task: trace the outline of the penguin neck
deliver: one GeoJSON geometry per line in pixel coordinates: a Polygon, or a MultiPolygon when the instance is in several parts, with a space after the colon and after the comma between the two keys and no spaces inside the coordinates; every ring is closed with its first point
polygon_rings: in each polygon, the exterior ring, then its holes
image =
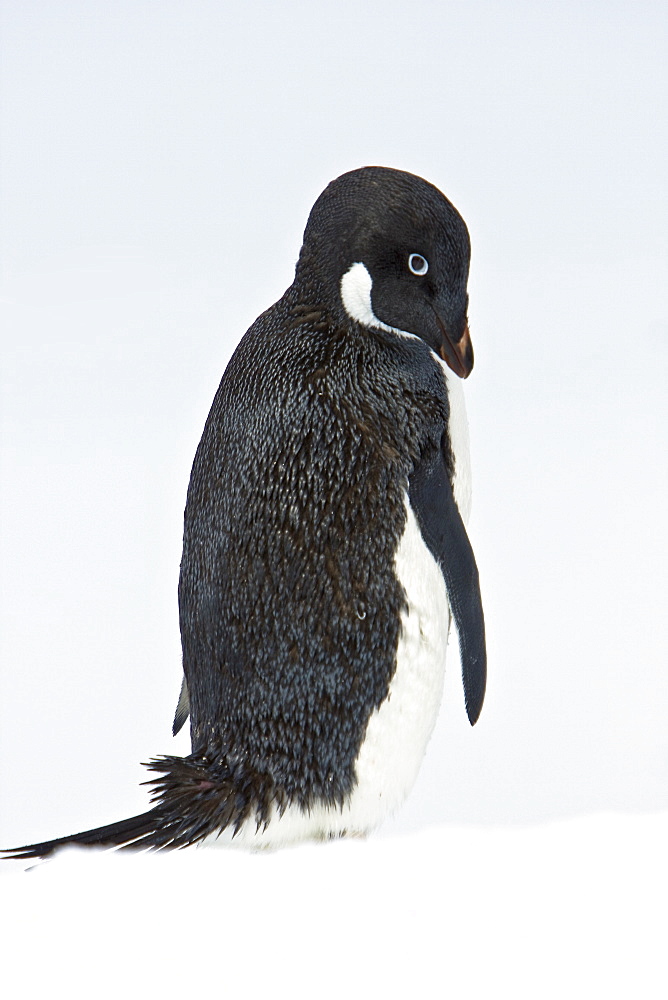
{"type": "Polygon", "coordinates": [[[310,306],[328,316],[333,326],[350,326],[350,318],[345,311],[341,298],[336,263],[330,259],[323,261],[320,254],[314,253],[308,246],[303,246],[296,266],[294,283],[288,291],[292,302],[310,306]]]}

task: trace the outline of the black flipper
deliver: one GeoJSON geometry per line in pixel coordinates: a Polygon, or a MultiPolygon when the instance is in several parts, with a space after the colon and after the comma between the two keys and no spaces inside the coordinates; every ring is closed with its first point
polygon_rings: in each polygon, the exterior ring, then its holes
{"type": "Polygon", "coordinates": [[[484,618],[476,562],[453,492],[442,451],[435,449],[423,458],[409,479],[409,501],[417,520],[425,543],[439,565],[443,574],[450,606],[458,632],[467,715],[472,725],[477,721],[483,705],[486,683],[486,655],[484,618]]]}
{"type": "Polygon", "coordinates": [[[176,710],[172,729],[173,735],[176,736],[183,726],[190,712],[190,705],[189,692],[185,676],[184,677],[182,683],[179,699],[176,710]]]}

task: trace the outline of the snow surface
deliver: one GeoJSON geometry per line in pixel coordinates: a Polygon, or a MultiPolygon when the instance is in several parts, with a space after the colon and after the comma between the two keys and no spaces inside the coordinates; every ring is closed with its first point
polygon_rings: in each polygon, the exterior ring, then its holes
{"type": "Polygon", "coordinates": [[[665,998],[668,989],[665,845],[668,841],[668,813],[633,818],[607,815],[522,829],[451,826],[383,840],[342,841],[265,854],[193,849],[160,856],[67,852],[28,873],[0,877],[3,979],[18,984],[14,996],[151,997],[269,995],[281,998],[397,997],[512,998],[665,998]]]}

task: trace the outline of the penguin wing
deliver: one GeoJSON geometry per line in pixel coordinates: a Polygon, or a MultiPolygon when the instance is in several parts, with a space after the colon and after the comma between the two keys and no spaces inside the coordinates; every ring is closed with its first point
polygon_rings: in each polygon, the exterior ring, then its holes
{"type": "Polygon", "coordinates": [[[414,512],[424,541],[443,573],[449,602],[458,633],[467,714],[472,725],[477,721],[483,705],[486,683],[486,656],[484,620],[477,565],[468,536],[455,500],[442,449],[434,448],[422,457],[409,479],[409,502],[414,512]]]}

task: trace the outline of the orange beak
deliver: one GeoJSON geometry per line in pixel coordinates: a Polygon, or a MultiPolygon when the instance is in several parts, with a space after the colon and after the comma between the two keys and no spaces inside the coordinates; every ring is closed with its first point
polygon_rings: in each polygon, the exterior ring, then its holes
{"type": "Polygon", "coordinates": [[[438,313],[436,313],[437,321],[442,334],[442,340],[439,352],[441,357],[452,371],[460,378],[467,378],[472,371],[474,360],[473,350],[467,323],[459,341],[455,342],[449,335],[447,330],[438,313]]]}

